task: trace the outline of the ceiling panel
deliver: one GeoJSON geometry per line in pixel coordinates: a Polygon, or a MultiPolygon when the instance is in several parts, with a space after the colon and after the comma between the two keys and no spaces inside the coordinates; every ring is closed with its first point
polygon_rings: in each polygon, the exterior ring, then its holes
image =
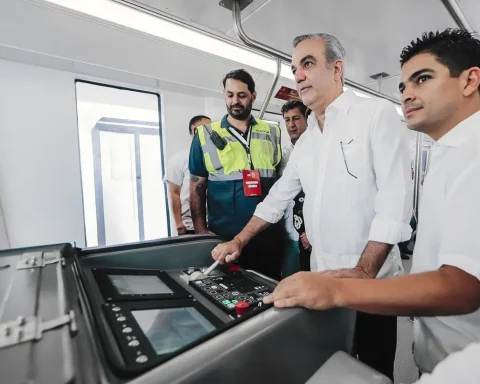
{"type": "Polygon", "coordinates": [[[290,54],[293,50],[291,43],[295,36],[307,33],[327,32],[339,37],[347,52],[346,74],[349,79],[364,84],[372,80],[369,76],[382,72],[394,75],[399,73],[399,55],[403,47],[426,30],[442,30],[456,25],[440,1],[436,0],[376,0],[362,1],[340,0],[298,0],[294,2],[289,0],[275,0],[267,4],[244,23],[244,29],[251,38],[290,54]]]}
{"type": "MultiPolygon", "coordinates": [[[[306,33],[327,32],[339,37],[347,52],[346,73],[347,78],[376,90],[377,84],[369,77],[382,71],[393,77],[383,81],[381,92],[398,98],[399,55],[403,47],[426,31],[455,27],[455,23],[440,0],[376,0],[362,1],[340,0],[254,0],[242,12],[243,25],[248,36],[258,41],[292,55],[293,48],[291,44],[294,37],[306,33]]],[[[134,0],[164,13],[173,15],[194,25],[200,25],[208,29],[238,39],[232,28],[231,12],[219,6],[219,0],[134,0]]],[[[480,24],[480,16],[478,0],[457,0],[472,25],[480,24]]]]}
{"type": "Polygon", "coordinates": [[[480,1],[476,0],[456,0],[457,5],[459,6],[463,14],[467,20],[474,31],[480,34],[480,1]]]}
{"type": "MultiPolygon", "coordinates": [[[[132,3],[135,3],[146,6],[150,9],[157,11],[163,14],[167,14],[188,22],[193,25],[203,26],[210,30],[217,32],[221,34],[225,34],[233,29],[232,15],[231,11],[219,5],[220,0],[128,0],[132,3]]],[[[254,1],[242,11],[242,19],[246,20],[271,0],[253,0],[254,1]]]]}

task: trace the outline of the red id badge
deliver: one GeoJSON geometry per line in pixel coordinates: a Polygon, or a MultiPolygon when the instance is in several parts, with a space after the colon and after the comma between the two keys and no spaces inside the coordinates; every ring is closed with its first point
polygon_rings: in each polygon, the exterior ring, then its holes
{"type": "Polygon", "coordinates": [[[243,170],[243,179],[244,195],[248,197],[249,196],[261,196],[262,194],[260,179],[259,172],[258,170],[243,170]]]}

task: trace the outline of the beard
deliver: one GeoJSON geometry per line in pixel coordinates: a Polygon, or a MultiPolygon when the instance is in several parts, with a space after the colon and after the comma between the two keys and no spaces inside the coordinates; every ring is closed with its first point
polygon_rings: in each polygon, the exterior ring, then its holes
{"type": "Polygon", "coordinates": [[[227,110],[229,115],[233,118],[239,120],[245,120],[249,118],[250,117],[253,105],[253,100],[252,100],[245,106],[239,104],[228,106],[227,104],[227,110]],[[239,110],[234,110],[234,108],[239,108],[239,110]]]}

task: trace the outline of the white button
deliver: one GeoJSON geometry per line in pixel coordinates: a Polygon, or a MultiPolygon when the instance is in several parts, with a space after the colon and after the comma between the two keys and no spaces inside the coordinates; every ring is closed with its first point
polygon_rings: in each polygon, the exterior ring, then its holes
{"type": "Polygon", "coordinates": [[[123,333],[130,333],[132,332],[132,328],[128,327],[124,328],[122,330],[123,333]]]}
{"type": "Polygon", "coordinates": [[[120,308],[118,307],[113,307],[112,310],[116,312],[120,311],[120,308]]]}
{"type": "Polygon", "coordinates": [[[122,322],[126,320],[127,319],[123,316],[121,316],[117,318],[117,321],[122,322]]]}
{"type": "Polygon", "coordinates": [[[137,357],[136,362],[139,363],[144,363],[148,361],[148,357],[144,355],[141,355],[137,357]]]}
{"type": "Polygon", "coordinates": [[[133,340],[129,342],[128,345],[128,346],[132,347],[136,347],[140,344],[138,340],[133,340]]]}

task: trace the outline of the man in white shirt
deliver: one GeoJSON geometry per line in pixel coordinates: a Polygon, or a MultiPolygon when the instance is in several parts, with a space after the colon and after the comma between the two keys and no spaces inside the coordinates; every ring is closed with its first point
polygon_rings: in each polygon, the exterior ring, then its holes
{"type": "MultiPolygon", "coordinates": [[[[176,225],[178,235],[187,234],[194,234],[193,223],[191,217],[189,200],[190,188],[190,176],[188,167],[189,155],[189,148],[173,155],[167,166],[165,178],[168,185],[168,192],[170,204],[176,225]]],[[[189,133],[192,138],[196,127],[200,125],[210,124],[211,120],[207,116],[197,115],[190,120],[189,127],[189,133]]]]}
{"type": "Polygon", "coordinates": [[[463,350],[458,352],[453,353],[437,365],[431,374],[425,374],[417,381],[413,384],[477,384],[480,380],[480,343],[472,343],[463,350]]]}
{"type": "Polygon", "coordinates": [[[441,33],[426,33],[403,50],[401,56],[402,73],[399,88],[402,94],[402,107],[410,129],[426,133],[435,141],[431,149],[431,158],[424,182],[419,214],[419,221],[411,275],[383,280],[337,279],[329,273],[319,274],[297,274],[281,282],[275,291],[265,302],[274,302],[276,307],[302,306],[319,309],[342,306],[373,313],[389,315],[418,316],[415,326],[415,360],[421,372],[428,373],[451,353],[461,350],[470,343],[480,340],[480,78],[480,41],[472,34],[458,30],[447,30],[441,33]]]}
{"type": "MultiPolygon", "coordinates": [[[[402,273],[400,254],[396,243],[409,239],[411,232],[409,222],[412,211],[412,197],[409,165],[411,156],[406,139],[406,132],[393,105],[385,100],[360,98],[351,91],[343,91],[344,50],[337,38],[327,34],[298,36],[294,41],[292,68],[302,101],[315,113],[315,125],[309,128],[298,141],[283,174],[257,209],[254,216],[241,233],[228,243],[218,245],[212,252],[212,257],[222,262],[236,259],[247,242],[265,228],[281,219],[288,204],[302,189],[305,193],[304,212],[306,233],[312,246],[311,271],[334,270],[340,276],[369,279],[397,276],[402,273]]],[[[396,344],[396,317],[358,313],[357,321],[356,353],[363,362],[392,378],[396,344]]]]}
{"type": "MultiPolygon", "coordinates": [[[[287,243],[287,249],[282,276],[285,277],[301,270],[306,271],[310,271],[310,260],[311,246],[305,233],[303,211],[303,203],[305,196],[302,190],[290,203],[286,209],[284,218],[286,231],[288,236],[287,243]]],[[[294,99],[288,101],[282,106],[281,110],[290,140],[282,149],[282,164],[281,175],[285,168],[296,143],[307,128],[308,124],[307,119],[311,111],[303,104],[301,100],[294,99]]]]}

